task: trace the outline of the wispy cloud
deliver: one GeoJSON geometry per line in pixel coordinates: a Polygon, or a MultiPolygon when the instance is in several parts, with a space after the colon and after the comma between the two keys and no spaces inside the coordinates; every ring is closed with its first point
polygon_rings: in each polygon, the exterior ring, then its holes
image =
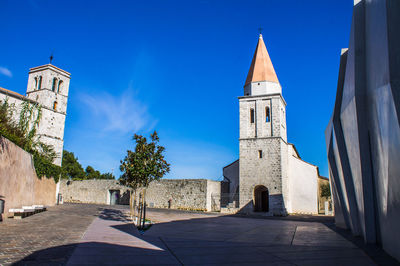
{"type": "Polygon", "coordinates": [[[122,133],[144,131],[150,131],[156,126],[157,121],[152,118],[149,113],[146,105],[135,97],[131,90],[128,90],[121,95],[116,96],[105,92],[93,96],[93,95],[82,94],[80,98],[83,103],[87,106],[89,111],[93,113],[99,121],[101,121],[103,131],[113,131],[122,133]]]}
{"type": "Polygon", "coordinates": [[[12,72],[8,69],[4,67],[1,67],[0,65],[0,74],[7,76],[11,78],[12,76],[12,72]]]}

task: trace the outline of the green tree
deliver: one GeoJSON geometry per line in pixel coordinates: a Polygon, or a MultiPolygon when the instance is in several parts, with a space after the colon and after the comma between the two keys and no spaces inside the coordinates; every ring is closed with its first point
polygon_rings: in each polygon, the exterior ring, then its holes
{"type": "MultiPolygon", "coordinates": [[[[145,201],[146,193],[146,189],[152,181],[161,179],[164,175],[170,171],[170,165],[165,161],[163,153],[165,148],[159,145],[159,138],[155,130],[151,135],[151,139],[148,143],[146,138],[140,135],[135,134],[133,138],[136,142],[135,151],[128,150],[124,160],[121,160],[120,171],[121,169],[122,174],[120,178],[120,183],[132,188],[135,192],[135,199],[136,197],[136,189],[140,187],[144,187],[142,196],[139,200],[138,212],[139,214],[136,224],[142,229],[145,224],[145,215],[146,205],[145,201]]],[[[135,216],[136,210],[136,200],[132,201],[132,192],[131,190],[130,201],[131,216],[135,216]]]]}
{"type": "Polygon", "coordinates": [[[86,174],[86,178],[84,179],[99,179],[101,174],[100,173],[97,169],[96,171],[92,166],[87,166],[85,170],[86,174]]]}
{"type": "Polygon", "coordinates": [[[329,198],[331,195],[330,185],[326,183],[324,183],[320,185],[320,193],[321,197],[324,197],[329,198]]]}
{"type": "Polygon", "coordinates": [[[170,165],[165,161],[163,153],[165,148],[159,145],[159,138],[157,132],[155,131],[150,135],[152,140],[148,143],[146,137],[135,134],[133,138],[136,142],[135,151],[128,150],[125,158],[121,162],[120,169],[122,174],[119,180],[121,184],[128,186],[135,190],[139,187],[147,187],[153,181],[161,178],[170,171],[170,165]]]}
{"type": "Polygon", "coordinates": [[[82,165],[78,162],[78,158],[71,152],[65,150],[63,151],[62,168],[62,178],[65,179],[79,180],[94,179],[115,179],[115,176],[110,173],[106,173],[102,174],[97,170],[96,170],[91,166],[87,166],[85,170],[83,169],[82,165]]]}
{"type": "Polygon", "coordinates": [[[86,178],[85,172],[83,168],[79,162],[77,157],[75,157],[74,153],[66,150],[63,151],[62,166],[62,177],[63,179],[82,180],[86,178]]]}
{"type": "Polygon", "coordinates": [[[101,174],[99,178],[102,179],[115,179],[115,176],[111,173],[104,173],[102,174],[101,174]]]}
{"type": "Polygon", "coordinates": [[[15,105],[8,103],[8,97],[4,101],[0,101],[0,134],[8,139],[26,151],[32,154],[37,177],[41,179],[44,175],[48,178],[53,177],[57,183],[62,168],[53,164],[54,159],[59,156],[54,150],[53,146],[45,144],[40,141],[40,137],[36,135],[37,129],[41,119],[41,105],[27,101],[23,101],[20,107],[19,114],[19,120],[15,119],[17,112],[15,105]]]}

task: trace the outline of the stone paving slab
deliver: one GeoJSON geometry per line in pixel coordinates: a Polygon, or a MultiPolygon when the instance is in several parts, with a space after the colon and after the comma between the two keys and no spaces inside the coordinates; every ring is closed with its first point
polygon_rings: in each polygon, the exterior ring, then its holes
{"type": "Polygon", "coordinates": [[[81,238],[86,229],[103,207],[99,205],[87,205],[65,204],[57,206],[50,207],[47,211],[35,214],[21,220],[7,219],[0,223],[0,265],[21,264],[49,263],[60,264],[66,263],[76,244],[81,238]],[[45,251],[35,254],[35,253],[45,249],[52,249],[51,251],[45,251]],[[58,247],[56,250],[51,248],[58,247]]]}
{"type": "Polygon", "coordinates": [[[47,212],[40,213],[20,221],[10,220],[0,224],[0,265],[13,263],[24,265],[83,265],[121,265],[125,264],[136,265],[154,264],[167,265],[321,265],[399,265],[380,249],[375,246],[364,247],[345,233],[335,230],[324,220],[313,219],[308,222],[306,218],[297,219],[280,219],[272,218],[258,219],[216,214],[207,214],[166,210],[148,210],[148,218],[154,221],[153,217],[157,218],[157,223],[142,235],[136,229],[125,215],[129,208],[122,206],[101,206],[82,204],[55,206],[47,212]]]}
{"type": "MultiPolygon", "coordinates": [[[[233,216],[194,216],[189,220],[187,214],[182,221],[176,213],[165,209],[164,214],[158,209],[156,215],[158,223],[145,232],[145,236],[159,237],[182,264],[187,265],[219,265],[223,264],[236,265],[353,265],[399,265],[376,246],[371,249],[372,253],[376,252],[383,258],[378,258],[377,262],[371,259],[364,250],[348,239],[353,237],[343,235],[332,229],[332,219],[313,217],[308,221],[308,217],[280,218],[272,218],[258,219],[233,216]]],[[[147,216],[152,219],[154,213],[150,209],[147,216]]]]}
{"type": "Polygon", "coordinates": [[[95,265],[133,264],[138,265],[148,264],[165,265],[181,265],[176,259],[168,250],[160,239],[156,237],[152,237],[146,239],[142,239],[140,234],[133,224],[126,218],[123,211],[117,211],[109,209],[105,209],[99,217],[94,220],[87,230],[69,259],[67,265],[95,265]],[[113,211],[113,215],[109,214],[113,211]]]}

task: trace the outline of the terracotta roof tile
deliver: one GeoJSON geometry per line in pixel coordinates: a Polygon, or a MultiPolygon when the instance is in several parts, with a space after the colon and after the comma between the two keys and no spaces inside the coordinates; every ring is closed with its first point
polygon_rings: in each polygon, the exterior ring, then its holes
{"type": "Polygon", "coordinates": [[[267,50],[261,34],[260,34],[256,49],[252,61],[248,74],[245,84],[245,86],[251,82],[268,81],[279,83],[279,81],[276,74],[272,63],[267,50]]]}
{"type": "Polygon", "coordinates": [[[13,95],[19,97],[26,98],[25,96],[13,91],[0,87],[0,91],[1,91],[9,95],[13,95]]]}

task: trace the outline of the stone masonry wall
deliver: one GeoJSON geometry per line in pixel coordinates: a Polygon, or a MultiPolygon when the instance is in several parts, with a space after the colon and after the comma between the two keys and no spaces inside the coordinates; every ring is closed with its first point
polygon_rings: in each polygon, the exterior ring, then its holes
{"type": "MultiPolygon", "coordinates": [[[[42,106],[42,116],[39,125],[37,129],[37,136],[40,136],[40,141],[44,143],[52,146],[56,152],[58,156],[54,161],[54,164],[61,166],[62,158],[63,142],[65,119],[66,115],[63,113],[55,111],[46,106],[42,106]]],[[[12,94],[7,94],[1,91],[0,92],[0,103],[7,100],[10,105],[14,105],[15,109],[15,113],[13,119],[17,122],[20,116],[21,106],[27,99],[18,97],[12,94]]],[[[51,97],[46,95],[42,98],[51,97]]],[[[44,91],[48,93],[48,90],[44,91]]]]}
{"type": "Polygon", "coordinates": [[[86,203],[99,204],[110,204],[110,190],[119,190],[120,194],[120,204],[129,204],[129,188],[124,186],[120,185],[118,180],[89,180],[75,181],[61,180],[60,184],[60,193],[62,194],[64,202],[86,203]]]}
{"type": "Polygon", "coordinates": [[[56,203],[56,184],[52,178],[48,179],[44,177],[40,179],[37,178],[33,163],[33,160],[31,155],[4,137],[0,136],[0,199],[5,200],[5,216],[9,215],[8,210],[11,208],[21,208],[22,206],[35,205],[42,205],[51,206],[56,203]]]}
{"type": "Polygon", "coordinates": [[[163,179],[161,180],[150,184],[146,194],[146,199],[149,207],[162,208],[168,208],[169,204],[169,200],[171,200],[171,209],[177,209],[193,210],[204,211],[211,211],[211,195],[212,191],[210,190],[209,196],[207,195],[208,183],[211,180],[203,179],[163,179]]]}
{"type": "MultiPolygon", "coordinates": [[[[160,208],[167,208],[206,211],[220,211],[220,182],[203,179],[163,179],[156,182],[152,182],[147,189],[146,194],[146,200],[149,207],[160,208]],[[169,200],[171,200],[171,204],[169,207],[169,200]]],[[[129,204],[129,188],[124,186],[120,185],[118,180],[91,180],[73,181],[61,180],[60,192],[63,196],[64,202],[74,202],[100,204],[110,204],[110,190],[119,190],[121,195],[120,199],[124,200],[119,204],[129,204]]]]}
{"type": "Polygon", "coordinates": [[[280,142],[283,141],[279,138],[268,138],[264,139],[258,139],[240,140],[240,162],[239,166],[240,176],[240,208],[247,213],[253,211],[253,206],[254,188],[258,185],[263,185],[268,189],[270,197],[269,206],[271,214],[279,215],[283,214],[282,211],[283,204],[282,191],[281,147],[280,142]],[[263,150],[263,158],[258,158],[258,150],[263,150]]]}

